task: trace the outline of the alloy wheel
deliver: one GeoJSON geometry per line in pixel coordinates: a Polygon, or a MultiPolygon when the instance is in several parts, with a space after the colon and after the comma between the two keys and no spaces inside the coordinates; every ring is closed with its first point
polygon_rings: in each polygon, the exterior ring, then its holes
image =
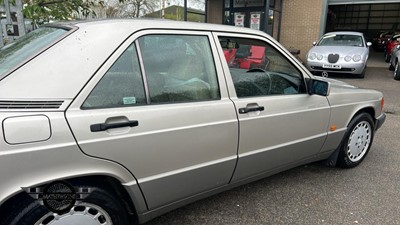
{"type": "Polygon", "coordinates": [[[371,140],[372,135],[371,134],[372,130],[371,129],[371,125],[366,121],[360,121],[354,128],[349,138],[347,145],[347,154],[350,161],[355,162],[359,161],[364,155],[367,151],[369,147],[371,140]]]}
{"type": "Polygon", "coordinates": [[[97,225],[112,225],[112,221],[110,216],[105,210],[98,206],[91,204],[87,203],[83,203],[73,207],[70,211],[64,214],[60,215],[56,213],[49,213],[44,216],[38,221],[34,225],[70,225],[74,224],[97,225]]]}

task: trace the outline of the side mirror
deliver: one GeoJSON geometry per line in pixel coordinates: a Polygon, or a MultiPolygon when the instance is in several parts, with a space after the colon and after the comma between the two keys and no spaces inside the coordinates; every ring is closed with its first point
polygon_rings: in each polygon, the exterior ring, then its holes
{"type": "Polygon", "coordinates": [[[310,95],[316,94],[315,95],[325,96],[329,96],[330,90],[330,83],[326,81],[315,79],[311,79],[309,80],[308,91],[310,95]]]}
{"type": "Polygon", "coordinates": [[[367,42],[367,46],[369,47],[373,45],[372,44],[371,42],[367,42]]]}
{"type": "Polygon", "coordinates": [[[314,47],[317,43],[315,40],[313,43],[313,45],[314,47]]]}
{"type": "Polygon", "coordinates": [[[396,49],[400,49],[400,45],[396,45],[396,49]]]}

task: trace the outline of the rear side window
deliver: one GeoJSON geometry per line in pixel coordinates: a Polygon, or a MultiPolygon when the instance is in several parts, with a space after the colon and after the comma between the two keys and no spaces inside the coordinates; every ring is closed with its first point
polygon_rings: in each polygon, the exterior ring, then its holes
{"type": "Polygon", "coordinates": [[[0,79],[2,79],[7,73],[9,71],[38,53],[44,48],[48,46],[58,39],[64,35],[69,31],[62,29],[58,28],[46,27],[42,27],[22,37],[7,45],[0,49],[0,79]]]}
{"type": "Polygon", "coordinates": [[[105,108],[122,107],[140,105],[146,104],[146,100],[143,81],[140,69],[136,48],[133,43],[117,60],[107,72],[92,91],[82,106],[82,109],[101,108],[105,108]]]}
{"type": "Polygon", "coordinates": [[[209,41],[207,36],[187,35],[163,35],[148,35],[139,39],[140,47],[142,54],[144,67],[148,85],[151,103],[170,103],[215,100],[220,98],[219,88],[217,80],[217,76],[213,58],[209,41]]]}

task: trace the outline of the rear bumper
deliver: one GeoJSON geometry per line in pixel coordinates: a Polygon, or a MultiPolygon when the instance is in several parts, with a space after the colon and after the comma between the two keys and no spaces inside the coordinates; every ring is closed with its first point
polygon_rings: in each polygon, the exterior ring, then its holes
{"type": "Polygon", "coordinates": [[[382,126],[385,121],[386,117],[386,115],[387,114],[383,113],[376,119],[375,126],[375,130],[377,130],[382,126]]]}

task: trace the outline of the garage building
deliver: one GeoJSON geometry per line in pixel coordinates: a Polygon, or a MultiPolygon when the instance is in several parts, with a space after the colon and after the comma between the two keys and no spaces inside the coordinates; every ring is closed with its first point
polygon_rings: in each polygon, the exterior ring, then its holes
{"type": "Polygon", "coordinates": [[[325,32],[337,30],[350,30],[363,32],[369,39],[379,31],[400,30],[400,10],[400,0],[207,0],[207,23],[214,23],[248,27],[265,31],[276,39],[287,48],[295,48],[301,50],[300,57],[305,60],[305,55],[312,45],[312,42],[317,40],[325,32]]]}

